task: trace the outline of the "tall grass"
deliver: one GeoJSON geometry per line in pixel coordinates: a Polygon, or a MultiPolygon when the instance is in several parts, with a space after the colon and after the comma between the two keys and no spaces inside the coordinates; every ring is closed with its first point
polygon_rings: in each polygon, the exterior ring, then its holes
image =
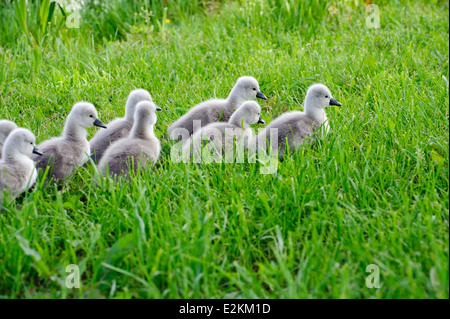
{"type": "MultiPolygon", "coordinates": [[[[55,8],[58,7],[64,15],[64,11],[58,3],[47,0],[37,0],[33,1],[17,0],[14,3],[14,8],[16,20],[23,37],[25,37],[31,49],[34,60],[34,71],[37,72],[40,64],[43,45],[49,28],[55,15],[55,8]]],[[[60,18],[56,26],[60,29],[64,23],[64,19],[60,18]]],[[[14,28],[10,29],[14,32],[14,28]]]]}

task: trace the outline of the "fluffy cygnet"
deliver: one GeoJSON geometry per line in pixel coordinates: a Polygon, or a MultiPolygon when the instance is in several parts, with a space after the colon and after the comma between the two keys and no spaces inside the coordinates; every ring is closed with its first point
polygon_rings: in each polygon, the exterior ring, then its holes
{"type": "Polygon", "coordinates": [[[49,175],[56,181],[64,179],[68,177],[75,171],[77,167],[83,164],[87,160],[90,153],[90,145],[86,138],[86,129],[95,126],[106,128],[105,124],[98,119],[96,108],[91,103],[83,102],[79,102],[74,105],[66,120],[62,136],[50,139],[43,142],[39,145],[39,149],[45,154],[41,157],[33,156],[31,158],[37,162],[37,168],[44,170],[48,165],[50,168],[49,175]]]}
{"type": "Polygon", "coordinates": [[[322,124],[326,133],[329,129],[326,114],[324,109],[331,105],[341,106],[341,103],[332,97],[330,90],[325,86],[321,84],[315,84],[308,88],[304,104],[304,112],[297,111],[289,112],[283,114],[274,120],[260,133],[254,138],[253,142],[264,149],[271,144],[271,136],[270,129],[276,129],[274,136],[278,138],[278,144],[272,143],[272,151],[276,151],[278,145],[280,159],[285,153],[286,138],[289,145],[290,151],[294,151],[298,146],[302,144],[304,139],[315,132],[322,124]]]}
{"type": "Polygon", "coordinates": [[[107,149],[98,165],[98,170],[103,175],[109,171],[109,175],[128,175],[130,169],[136,170],[140,167],[145,167],[148,162],[155,163],[159,157],[161,147],[159,139],[155,137],[153,127],[156,123],[157,119],[156,112],[162,110],[152,102],[148,101],[140,101],[137,106],[134,117],[134,123],[131,131],[128,137],[116,141],[107,149]]]}
{"type": "Polygon", "coordinates": [[[1,159],[3,146],[8,136],[13,130],[17,128],[17,126],[15,123],[8,120],[0,120],[0,157],[1,159]]]}
{"type": "Polygon", "coordinates": [[[256,101],[245,101],[232,115],[227,123],[222,123],[218,122],[209,124],[193,134],[192,138],[186,141],[183,147],[183,154],[190,156],[192,148],[195,149],[196,154],[199,152],[203,142],[208,141],[214,141],[216,147],[220,145],[224,151],[226,147],[234,146],[234,141],[238,142],[243,141],[245,146],[247,140],[252,138],[252,132],[250,125],[257,123],[265,123],[261,116],[261,107],[256,101]],[[215,141],[215,138],[220,138],[220,141],[215,141]]]}
{"type": "Polygon", "coordinates": [[[5,190],[8,197],[10,196],[14,198],[30,188],[36,181],[37,177],[37,173],[34,162],[30,157],[33,153],[40,155],[43,154],[35,147],[35,137],[33,133],[26,129],[22,128],[17,128],[9,135],[5,142],[3,154],[0,160],[0,206],[3,205],[5,190]]]}
{"type": "Polygon", "coordinates": [[[168,134],[170,139],[179,139],[178,128],[185,128],[191,135],[194,130],[193,121],[197,120],[201,121],[201,126],[203,127],[212,122],[216,122],[220,119],[221,122],[227,122],[235,110],[237,109],[247,100],[258,98],[266,100],[266,96],[260,91],[258,81],[254,78],[249,76],[245,76],[239,78],[229,95],[226,99],[214,99],[203,102],[195,106],[173,123],[168,129],[168,134]]]}
{"type": "Polygon", "coordinates": [[[152,102],[152,98],[149,92],[143,89],[136,89],[131,92],[128,97],[125,108],[125,117],[115,119],[107,124],[107,129],[98,131],[94,137],[89,141],[93,160],[97,163],[99,162],[107,148],[115,141],[128,136],[133,125],[136,106],[140,101],[148,101],[152,102]]]}

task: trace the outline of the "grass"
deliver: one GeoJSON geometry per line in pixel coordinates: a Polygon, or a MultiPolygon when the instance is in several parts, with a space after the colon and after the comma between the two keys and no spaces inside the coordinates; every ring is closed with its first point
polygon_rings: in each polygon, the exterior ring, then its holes
{"type": "MultiPolygon", "coordinates": [[[[167,1],[166,11],[151,1],[120,7],[118,2],[110,1],[108,10],[88,6],[83,8],[80,29],[69,29],[56,23],[50,25],[37,50],[20,31],[12,3],[4,2],[0,15],[0,115],[34,131],[39,142],[61,133],[65,118],[74,103],[83,99],[95,104],[104,123],[124,114],[125,99],[132,88],[148,88],[155,102],[163,108],[155,128],[163,146],[160,163],[127,182],[94,184],[92,169],[79,169],[65,187],[37,185],[35,190],[6,205],[0,213],[0,298],[8,298],[312,298],[449,298],[449,131],[448,62],[449,18],[447,1],[375,2],[380,6],[381,29],[366,28],[363,2],[329,1],[258,0],[226,3],[197,1],[190,6],[181,1],[167,1]],[[210,97],[225,97],[240,75],[255,75],[268,100],[260,102],[266,123],[287,110],[301,110],[307,86],[316,82],[324,83],[344,106],[327,110],[331,127],[330,135],[279,163],[277,175],[260,175],[258,164],[179,164],[171,162],[166,128],[190,107],[210,97]],[[68,264],[80,265],[81,289],[68,289],[65,285],[68,264]],[[368,264],[379,265],[381,289],[368,289],[365,284],[368,264]]],[[[55,19],[63,19],[61,12],[55,9],[55,19]]]]}

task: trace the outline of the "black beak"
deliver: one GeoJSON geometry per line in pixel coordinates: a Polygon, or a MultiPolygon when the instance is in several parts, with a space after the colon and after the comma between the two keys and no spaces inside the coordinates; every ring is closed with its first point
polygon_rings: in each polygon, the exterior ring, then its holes
{"type": "Polygon", "coordinates": [[[265,124],[265,121],[260,117],[257,123],[265,124]]]}
{"type": "Polygon", "coordinates": [[[342,106],[342,104],[335,99],[333,98],[331,98],[329,104],[329,105],[342,106]]]}
{"type": "Polygon", "coordinates": [[[34,146],[33,149],[33,153],[41,156],[44,154],[41,152],[34,146]]]}
{"type": "Polygon", "coordinates": [[[156,107],[156,111],[160,111],[163,109],[161,107],[157,106],[156,107]]]}
{"type": "Polygon", "coordinates": [[[96,119],[93,124],[93,125],[104,128],[106,129],[107,127],[101,120],[97,119],[96,119]]]}
{"type": "Polygon", "coordinates": [[[264,100],[267,100],[267,98],[261,91],[257,91],[256,97],[264,100]]]}

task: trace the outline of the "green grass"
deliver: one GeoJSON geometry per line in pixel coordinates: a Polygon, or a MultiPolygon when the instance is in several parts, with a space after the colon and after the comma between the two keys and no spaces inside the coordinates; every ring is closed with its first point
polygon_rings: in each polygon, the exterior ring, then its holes
{"type": "MultiPolygon", "coordinates": [[[[162,155],[157,165],[128,182],[95,186],[92,170],[80,169],[63,189],[38,187],[0,210],[0,298],[89,298],[227,298],[449,298],[449,54],[448,1],[380,1],[381,29],[367,29],[365,8],[362,1],[302,1],[260,0],[227,3],[168,1],[166,11],[150,0],[148,5],[123,6],[112,0],[109,9],[83,8],[80,29],[69,29],[52,23],[38,49],[31,47],[15,19],[13,3],[0,4],[0,115],[34,131],[39,142],[61,133],[65,118],[73,104],[81,99],[95,103],[104,122],[123,115],[127,95],[133,88],[149,89],[156,104],[162,107],[155,130],[162,142],[162,155]],[[166,127],[192,106],[208,98],[226,96],[237,78],[243,75],[255,76],[268,100],[260,102],[266,123],[287,110],[301,110],[307,86],[316,82],[324,83],[344,106],[327,110],[332,132],[312,146],[306,146],[279,164],[277,175],[260,175],[259,164],[178,164],[171,162],[166,127]],[[81,289],[66,289],[66,265],[79,264],[82,274],[81,289]],[[380,266],[381,289],[367,289],[365,268],[371,263],[380,266]]],[[[55,19],[63,19],[55,9],[55,19]]]]}

